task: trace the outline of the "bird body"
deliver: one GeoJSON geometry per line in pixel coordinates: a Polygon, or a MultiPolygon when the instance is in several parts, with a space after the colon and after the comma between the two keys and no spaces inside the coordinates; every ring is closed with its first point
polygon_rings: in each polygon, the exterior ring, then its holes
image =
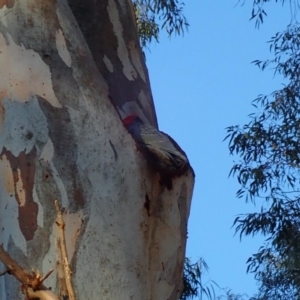
{"type": "Polygon", "coordinates": [[[124,125],[132,136],[141,152],[143,152],[148,162],[155,167],[158,171],[164,175],[177,176],[181,175],[186,171],[189,164],[185,154],[178,145],[171,137],[152,126],[143,122],[137,115],[131,115],[122,120],[124,125]]]}

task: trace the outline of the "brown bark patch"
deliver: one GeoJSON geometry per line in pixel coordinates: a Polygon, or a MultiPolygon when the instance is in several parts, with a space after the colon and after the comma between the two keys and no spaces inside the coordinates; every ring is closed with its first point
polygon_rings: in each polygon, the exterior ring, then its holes
{"type": "Polygon", "coordinates": [[[83,193],[83,191],[81,187],[75,186],[74,196],[74,200],[77,205],[77,207],[81,208],[83,207],[85,203],[85,199],[83,193]]]}
{"type": "Polygon", "coordinates": [[[19,206],[19,226],[22,233],[26,240],[32,240],[35,232],[37,229],[37,221],[38,207],[37,203],[33,201],[33,197],[32,195],[34,183],[35,171],[36,168],[35,163],[36,154],[36,150],[34,147],[29,153],[25,153],[25,150],[19,153],[20,154],[16,157],[8,150],[5,147],[0,155],[0,158],[5,155],[10,165],[12,171],[13,177],[14,194],[19,206]]]}
{"type": "Polygon", "coordinates": [[[150,199],[147,193],[145,196],[144,208],[146,209],[147,213],[147,215],[150,216],[150,199]]]}
{"type": "Polygon", "coordinates": [[[13,0],[0,0],[0,9],[4,7],[6,5],[7,8],[12,8],[14,5],[15,1],[13,0]]]}

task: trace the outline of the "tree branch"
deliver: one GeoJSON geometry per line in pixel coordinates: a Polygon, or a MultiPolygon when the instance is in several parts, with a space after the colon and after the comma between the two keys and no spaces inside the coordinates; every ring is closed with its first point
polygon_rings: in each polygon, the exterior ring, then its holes
{"type": "Polygon", "coordinates": [[[16,261],[5,251],[2,245],[0,245],[0,261],[6,266],[6,270],[0,274],[0,276],[7,274],[13,275],[16,279],[22,283],[21,291],[30,299],[34,299],[38,298],[42,300],[60,300],[53,292],[48,289],[42,284],[45,279],[54,271],[51,270],[44,276],[42,278],[39,272],[36,273],[34,272],[31,274],[18,265],[16,261]]]}
{"type": "Polygon", "coordinates": [[[69,296],[69,300],[75,300],[75,295],[71,279],[72,271],[71,271],[67,255],[67,252],[65,238],[65,231],[64,233],[65,224],[63,218],[62,213],[57,200],[55,200],[55,205],[57,213],[57,219],[56,223],[58,227],[59,231],[59,241],[58,245],[61,252],[62,259],[62,263],[64,268],[64,272],[66,284],[67,291],[69,296]]]}

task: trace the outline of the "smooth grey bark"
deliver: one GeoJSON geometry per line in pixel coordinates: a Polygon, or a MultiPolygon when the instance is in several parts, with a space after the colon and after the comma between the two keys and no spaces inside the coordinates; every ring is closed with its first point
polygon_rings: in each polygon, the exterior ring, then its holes
{"type": "MultiPolygon", "coordinates": [[[[72,278],[77,299],[178,299],[182,286],[182,272],[186,240],[186,232],[194,179],[191,171],[173,181],[173,189],[169,191],[159,184],[159,175],[149,170],[143,156],[138,152],[132,139],[122,125],[120,118],[134,110],[155,126],[156,121],[147,72],[137,41],[136,32],[129,34],[134,28],[133,16],[129,12],[130,4],[126,1],[107,0],[99,16],[102,23],[98,44],[93,48],[93,40],[83,28],[83,20],[79,20],[82,33],[72,12],[65,0],[17,0],[0,2],[0,229],[0,242],[12,257],[27,270],[37,269],[44,274],[54,267],[55,271],[44,283],[56,293],[60,293],[59,276],[56,266],[58,260],[56,214],[54,203],[56,198],[64,209],[65,230],[68,255],[73,273],[72,278]],[[94,54],[104,45],[99,56],[94,54]]],[[[12,276],[1,276],[0,281],[0,300],[25,299],[20,290],[20,285],[12,276]]],[[[74,15],[79,19],[78,12],[74,15]]]]}

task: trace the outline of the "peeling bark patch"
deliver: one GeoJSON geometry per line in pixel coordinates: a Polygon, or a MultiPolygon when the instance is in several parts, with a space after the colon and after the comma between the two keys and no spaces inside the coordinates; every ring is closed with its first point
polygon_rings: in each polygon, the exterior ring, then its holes
{"type": "Polygon", "coordinates": [[[83,208],[86,202],[85,199],[84,190],[81,177],[77,167],[78,149],[76,137],[74,130],[74,125],[71,121],[69,112],[67,108],[56,108],[51,106],[45,99],[38,97],[40,106],[46,117],[48,123],[49,133],[49,139],[40,157],[46,161],[50,159],[57,173],[57,183],[59,179],[62,183],[60,191],[62,199],[62,205],[68,208],[72,213],[83,208]]]}
{"type": "Polygon", "coordinates": [[[68,67],[71,67],[72,62],[70,54],[67,48],[66,41],[64,36],[61,30],[59,29],[56,33],[56,47],[58,51],[58,53],[61,58],[68,67]]]}
{"type": "Polygon", "coordinates": [[[0,156],[1,163],[0,168],[2,177],[4,182],[4,186],[7,193],[8,194],[11,196],[14,194],[14,181],[13,174],[11,169],[10,164],[5,154],[4,154],[0,156]]]}
{"type": "Polygon", "coordinates": [[[150,217],[150,200],[148,194],[145,195],[145,199],[144,208],[146,209],[148,217],[149,215],[150,217]]]}
{"type": "Polygon", "coordinates": [[[15,1],[13,0],[0,0],[0,9],[1,9],[6,5],[7,8],[12,8],[14,5],[15,1]]]}
{"type": "Polygon", "coordinates": [[[33,201],[33,192],[35,172],[36,167],[35,164],[36,153],[36,149],[34,148],[27,154],[23,151],[16,157],[9,151],[5,147],[0,155],[0,158],[5,157],[9,163],[12,171],[12,175],[14,189],[14,193],[19,205],[19,218],[18,216],[20,230],[27,241],[32,240],[37,229],[38,204],[33,201]]]}
{"type": "Polygon", "coordinates": [[[134,65],[136,70],[137,70],[140,76],[145,83],[147,82],[146,80],[146,76],[144,72],[143,65],[142,67],[141,61],[139,55],[139,53],[140,49],[137,49],[137,46],[135,42],[134,41],[130,41],[128,45],[129,50],[131,55],[131,59],[134,65]]]}
{"type": "Polygon", "coordinates": [[[37,229],[37,223],[38,207],[37,203],[32,201],[32,202],[27,203],[25,206],[19,207],[19,223],[21,231],[27,241],[32,240],[34,236],[34,234],[37,229]]]}
{"type": "Polygon", "coordinates": [[[76,247],[77,240],[80,234],[82,228],[83,222],[83,218],[84,214],[82,210],[79,210],[78,212],[71,214],[64,214],[65,228],[65,232],[66,244],[69,262],[70,261],[74,258],[73,257],[76,247]]]}
{"type": "Polygon", "coordinates": [[[0,32],[0,50],[1,48],[0,63],[1,66],[0,73],[1,82],[0,80],[0,101],[6,97],[22,102],[27,101],[30,96],[34,94],[44,97],[52,106],[61,107],[61,106],[54,92],[52,84],[52,76],[49,67],[42,59],[38,53],[30,49],[26,49],[23,45],[21,46],[15,43],[12,37],[8,33],[6,36],[6,40],[0,32]]]}
{"type": "Polygon", "coordinates": [[[50,162],[53,157],[54,153],[54,149],[53,144],[50,138],[49,137],[43,149],[39,159],[42,160],[46,160],[44,161],[50,162]]]}
{"type": "Polygon", "coordinates": [[[113,26],[114,32],[117,38],[118,42],[118,47],[117,49],[118,55],[123,65],[123,72],[126,77],[130,80],[135,80],[137,77],[137,73],[135,69],[132,65],[129,58],[129,54],[123,37],[123,30],[119,15],[118,14],[118,10],[116,4],[114,0],[108,0],[108,4],[107,9],[110,20],[113,26]]]}
{"type": "Polygon", "coordinates": [[[114,68],[110,60],[109,59],[105,54],[103,60],[107,69],[112,73],[114,70],[114,68]]]}
{"type": "Polygon", "coordinates": [[[118,158],[118,155],[112,142],[111,141],[110,139],[109,141],[110,145],[114,153],[115,160],[119,159],[118,158]]]}

